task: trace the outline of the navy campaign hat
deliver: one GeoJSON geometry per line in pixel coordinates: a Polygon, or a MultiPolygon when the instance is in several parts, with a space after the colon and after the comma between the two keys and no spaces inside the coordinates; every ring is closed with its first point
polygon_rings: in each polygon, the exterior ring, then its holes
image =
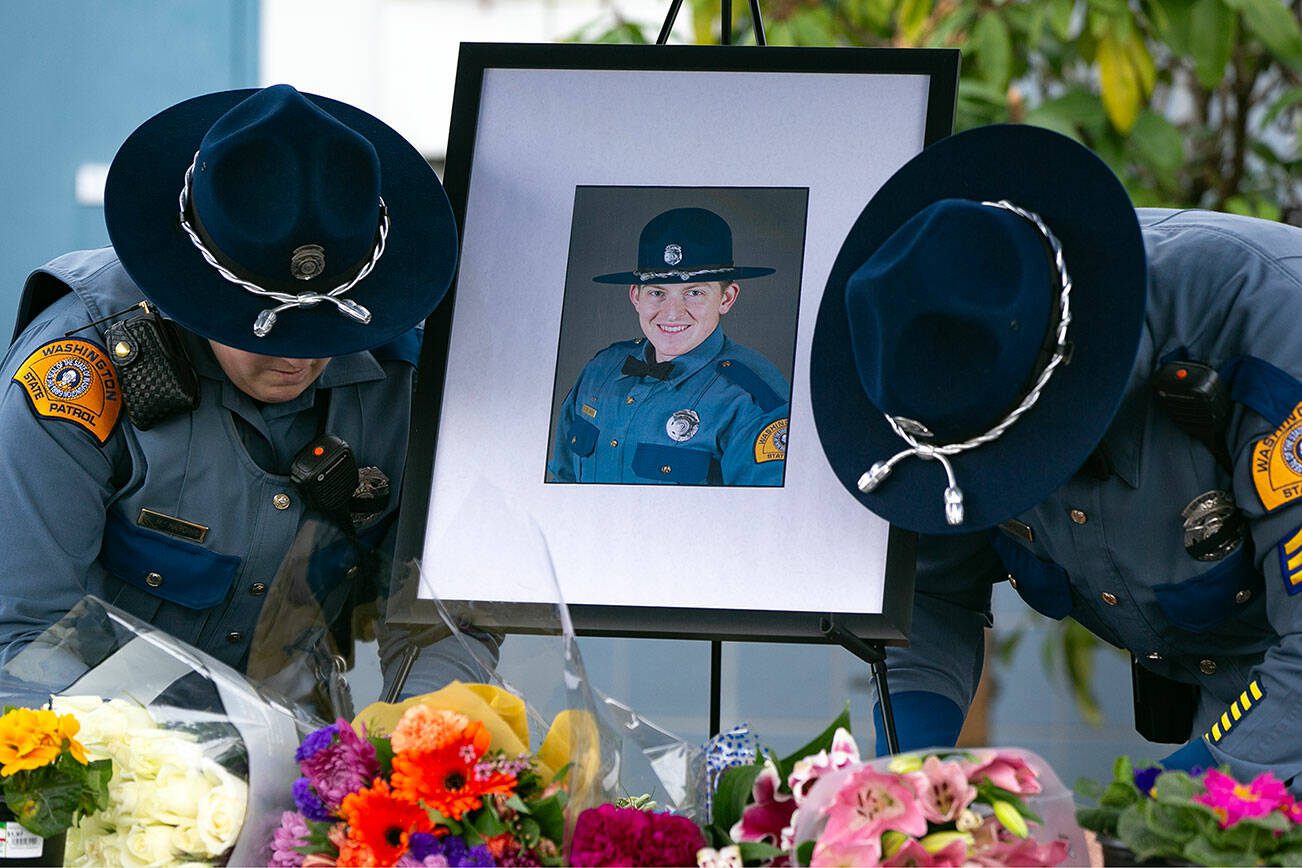
{"type": "Polygon", "coordinates": [[[225,345],[264,355],[303,358],[343,355],[382,345],[422,322],[444,297],[456,268],[457,234],[450,204],[434,172],[416,149],[383,121],[344,103],[277,85],[261,89],[209,93],[172,106],[142,124],[122,145],[111,164],[105,188],[105,217],[110,239],[127,272],[149,300],[187,329],[225,345]]]}
{"type": "Polygon", "coordinates": [[[923,533],[954,533],[989,528],[1032,507],[1068,480],[1100,442],[1125,392],[1143,326],[1147,281],[1145,255],[1136,214],[1121,183],[1097,156],[1066,136],[1031,126],[995,125],[958,133],[930,146],[899,169],[870,200],[841,246],[820,305],[811,351],[811,401],[821,444],[840,482],[866,507],[897,526],[923,533]]]}
{"type": "Polygon", "coordinates": [[[775,273],[775,268],[752,266],[736,266],[733,261],[733,237],[728,223],[718,214],[703,208],[677,208],[659,214],[646,224],[639,238],[636,271],[605,274],[594,277],[595,282],[611,284],[663,284],[728,281],[758,277],[775,273]]]}

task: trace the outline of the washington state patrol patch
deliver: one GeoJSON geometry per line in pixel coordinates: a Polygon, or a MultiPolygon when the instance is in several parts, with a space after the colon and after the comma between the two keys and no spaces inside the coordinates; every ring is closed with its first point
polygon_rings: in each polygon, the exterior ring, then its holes
{"type": "Polygon", "coordinates": [[[69,421],[91,433],[101,443],[105,442],[116,424],[121,408],[121,394],[116,371],[104,350],[89,342],[78,339],[60,339],[44,344],[27,357],[12,378],[23,387],[34,412],[42,417],[69,421]]]}
{"type": "Polygon", "coordinates": [[[1302,591],[1302,526],[1278,544],[1278,551],[1281,574],[1285,588],[1290,595],[1294,595],[1302,591]]]}
{"type": "Polygon", "coordinates": [[[1252,477],[1255,488],[1264,508],[1270,511],[1302,497],[1302,404],[1298,404],[1277,430],[1254,445],[1252,457],[1252,477]]]}
{"type": "Polygon", "coordinates": [[[771,423],[762,430],[757,437],[754,444],[754,456],[757,463],[785,460],[787,448],[788,426],[788,418],[782,418],[771,423]]]}

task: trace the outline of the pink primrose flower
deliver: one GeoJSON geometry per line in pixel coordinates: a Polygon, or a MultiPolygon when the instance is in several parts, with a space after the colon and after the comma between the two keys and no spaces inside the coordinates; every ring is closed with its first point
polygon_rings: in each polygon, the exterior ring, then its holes
{"type": "Polygon", "coordinates": [[[1041,789],[1037,776],[1023,758],[1009,753],[994,751],[975,751],[975,761],[961,760],[969,782],[975,785],[986,779],[990,780],[994,785],[1017,795],[1027,795],[1039,793],[1041,789]]]}
{"type": "Polygon", "coordinates": [[[937,756],[927,756],[920,771],[911,772],[906,775],[913,783],[919,795],[922,812],[928,821],[942,823],[953,821],[974,801],[977,795],[976,789],[969,781],[961,764],[956,762],[942,762],[937,756]]]}
{"type": "Polygon", "coordinates": [[[1221,828],[1226,828],[1246,817],[1261,817],[1278,810],[1288,811],[1291,798],[1283,784],[1269,772],[1264,772],[1247,785],[1241,784],[1231,777],[1213,769],[1206,772],[1202,780],[1206,792],[1194,796],[1194,801],[1210,807],[1217,817],[1221,828]]]}
{"type": "Polygon", "coordinates": [[[763,768],[752,785],[752,802],[744,809],[741,819],[729,830],[733,841],[740,842],[763,842],[777,846],[782,839],[782,833],[790,824],[796,805],[792,795],[780,791],[780,780],[778,770],[771,758],[766,757],[763,768]]]}

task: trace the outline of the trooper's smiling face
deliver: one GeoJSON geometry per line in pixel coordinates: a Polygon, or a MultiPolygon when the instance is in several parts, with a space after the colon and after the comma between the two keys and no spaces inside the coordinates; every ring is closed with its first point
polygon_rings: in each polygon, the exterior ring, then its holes
{"type": "Polygon", "coordinates": [[[737,299],[740,289],[736,282],[702,282],[698,283],[630,285],[630,300],[637,311],[641,328],[656,351],[656,361],[669,361],[692,350],[703,342],[716,328],[722,315],[728,312],[737,299]]]}

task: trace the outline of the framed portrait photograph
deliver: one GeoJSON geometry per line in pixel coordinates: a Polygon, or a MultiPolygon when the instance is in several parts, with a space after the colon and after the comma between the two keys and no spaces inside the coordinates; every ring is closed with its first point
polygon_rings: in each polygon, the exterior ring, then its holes
{"type": "Polygon", "coordinates": [[[827,615],[860,637],[890,642],[906,637],[912,592],[913,540],[866,511],[837,481],[819,444],[809,400],[809,354],[816,311],[839,245],[873,192],[905,161],[951,130],[959,56],[952,50],[654,46],[464,44],[461,50],[444,182],[461,231],[461,256],[455,288],[426,324],[395,557],[420,561],[420,579],[394,589],[390,617],[416,622],[432,619],[433,600],[505,603],[522,613],[564,597],[579,632],[602,635],[792,640],[820,640],[827,615]]]}

